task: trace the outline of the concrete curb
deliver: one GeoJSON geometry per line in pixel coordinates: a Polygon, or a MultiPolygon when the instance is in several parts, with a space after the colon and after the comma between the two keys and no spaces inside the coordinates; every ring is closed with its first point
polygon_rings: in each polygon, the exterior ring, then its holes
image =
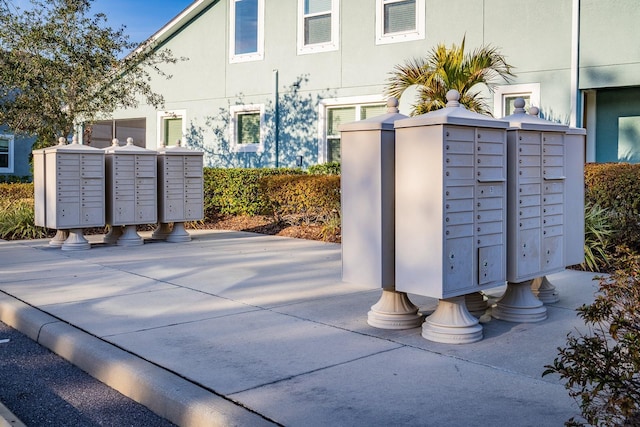
{"type": "Polygon", "coordinates": [[[147,407],[157,414],[180,426],[263,426],[275,425],[261,416],[164,369],[55,318],[4,293],[0,293],[0,321],[16,329],[70,362],[112,388],[147,407]]]}
{"type": "Polygon", "coordinates": [[[26,427],[26,425],[19,420],[12,412],[1,403],[0,404],[0,427],[26,427]]]}

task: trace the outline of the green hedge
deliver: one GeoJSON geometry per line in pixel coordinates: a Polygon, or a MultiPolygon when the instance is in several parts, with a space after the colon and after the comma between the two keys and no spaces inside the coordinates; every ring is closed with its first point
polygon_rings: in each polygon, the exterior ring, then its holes
{"type": "Polygon", "coordinates": [[[282,168],[276,169],[248,169],[234,168],[230,169],[212,168],[204,168],[204,198],[205,220],[213,220],[219,215],[268,215],[271,210],[268,202],[260,192],[260,179],[266,176],[281,175],[297,175],[304,174],[303,170],[282,168]]]}
{"type": "Polygon", "coordinates": [[[332,219],[340,217],[340,177],[335,175],[285,175],[283,176],[270,176],[261,178],[261,193],[268,201],[271,209],[269,213],[277,219],[292,222],[302,221],[308,224],[312,222],[325,223],[332,219]]]}
{"type": "Polygon", "coordinates": [[[585,200],[588,205],[596,205],[607,211],[613,231],[612,241],[613,245],[624,245],[636,252],[640,252],[640,164],[616,163],[607,163],[603,164],[585,164],[585,200]]]}

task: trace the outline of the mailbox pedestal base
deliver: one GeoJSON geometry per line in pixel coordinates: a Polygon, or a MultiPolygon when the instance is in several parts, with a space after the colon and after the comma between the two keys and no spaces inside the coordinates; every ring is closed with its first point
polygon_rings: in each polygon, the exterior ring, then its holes
{"type": "Polygon", "coordinates": [[[480,292],[476,292],[474,293],[465,295],[465,304],[468,310],[473,316],[478,318],[485,314],[486,311],[489,307],[488,303],[484,295],[480,292]]]}
{"type": "Polygon", "coordinates": [[[559,294],[555,286],[549,282],[546,276],[545,277],[533,279],[531,287],[533,293],[539,300],[545,304],[551,304],[555,303],[559,301],[559,294]]]}
{"type": "Polygon", "coordinates": [[[191,240],[191,236],[187,233],[184,227],[184,223],[180,222],[174,223],[172,232],[167,236],[166,241],[174,243],[181,242],[186,242],[191,240]]]}
{"type": "Polygon", "coordinates": [[[158,240],[165,240],[167,237],[171,232],[171,228],[169,223],[159,223],[157,227],[154,231],[152,235],[152,238],[158,240]]]}
{"type": "Polygon", "coordinates": [[[492,312],[492,316],[498,319],[511,322],[526,323],[532,323],[541,321],[547,319],[547,311],[542,302],[536,298],[531,290],[531,280],[523,282],[517,283],[508,282],[506,292],[493,308],[492,312]]]}
{"type": "Polygon", "coordinates": [[[137,232],[135,225],[124,225],[124,231],[118,240],[116,245],[123,246],[138,246],[144,243],[142,238],[137,232]]]}
{"type": "Polygon", "coordinates": [[[482,331],[482,327],[477,319],[470,314],[466,307],[464,295],[446,299],[441,299],[435,312],[425,319],[422,328],[422,335],[425,339],[436,342],[452,344],[463,344],[475,342],[481,340],[483,336],[482,331]]]}
{"type": "Polygon", "coordinates": [[[83,235],[83,229],[70,229],[68,237],[62,245],[61,249],[65,251],[85,250],[90,249],[90,244],[83,235]]]}
{"type": "Polygon", "coordinates": [[[405,293],[392,290],[383,289],[380,300],[374,305],[368,313],[368,319],[367,323],[371,326],[382,329],[396,330],[413,328],[419,326],[422,322],[422,316],[418,314],[418,307],[412,304],[405,293]]]}
{"type": "Polygon", "coordinates": [[[118,240],[122,234],[122,228],[123,227],[119,226],[108,225],[108,230],[107,234],[103,237],[103,243],[108,244],[116,244],[118,240]]]}
{"type": "Polygon", "coordinates": [[[67,238],[68,238],[69,234],[68,230],[57,230],[55,236],[50,240],[49,245],[53,247],[62,247],[62,246],[67,238]]]}

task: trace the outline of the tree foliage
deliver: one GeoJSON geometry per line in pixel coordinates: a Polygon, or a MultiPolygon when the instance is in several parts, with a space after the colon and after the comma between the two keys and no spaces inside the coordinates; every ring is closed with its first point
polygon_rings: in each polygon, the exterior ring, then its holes
{"type": "MultiPolygon", "coordinates": [[[[559,348],[559,355],[543,374],[557,373],[563,379],[571,397],[577,400],[580,405],[582,415],[589,425],[604,426],[623,426],[640,425],[640,256],[627,254],[617,254],[625,259],[626,269],[618,271],[610,277],[602,278],[600,284],[600,293],[593,304],[580,307],[577,312],[589,328],[589,332],[584,334],[568,334],[566,348],[559,348]]],[[[566,424],[573,426],[583,424],[571,418],[566,424]]]]}
{"type": "Polygon", "coordinates": [[[122,59],[125,53],[133,50],[137,45],[129,40],[124,27],[114,29],[108,26],[107,16],[90,12],[93,0],[30,0],[32,6],[23,11],[12,4],[11,0],[0,0],[0,121],[15,132],[37,136],[41,145],[51,144],[60,136],[69,136],[78,122],[90,122],[119,108],[134,107],[143,101],[156,107],[163,105],[163,96],[152,91],[150,83],[153,75],[170,78],[160,65],[177,61],[170,51],[156,47],[151,40],[147,42],[122,59]]]}
{"type": "Polygon", "coordinates": [[[513,77],[512,66],[507,63],[505,57],[499,53],[496,48],[488,46],[481,47],[470,53],[465,53],[465,41],[464,37],[460,46],[454,45],[449,49],[443,44],[439,44],[428,53],[426,57],[407,60],[404,64],[395,66],[388,79],[385,91],[387,95],[395,97],[399,99],[407,88],[416,85],[418,89],[419,102],[413,106],[412,115],[422,114],[446,107],[446,93],[453,88],[460,93],[460,103],[470,110],[483,114],[491,115],[490,109],[481,96],[480,92],[471,90],[478,84],[485,84],[491,92],[497,81],[509,81],[513,77]]]}

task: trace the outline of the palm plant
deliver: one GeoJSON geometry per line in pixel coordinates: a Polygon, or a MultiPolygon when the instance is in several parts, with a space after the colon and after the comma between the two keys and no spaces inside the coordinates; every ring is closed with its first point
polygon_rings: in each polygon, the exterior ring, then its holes
{"type": "Polygon", "coordinates": [[[441,44],[434,48],[426,57],[407,60],[404,64],[395,66],[387,82],[385,93],[399,99],[406,89],[414,85],[418,85],[419,102],[413,106],[412,116],[446,107],[446,93],[453,88],[460,93],[460,103],[470,110],[481,114],[492,115],[489,107],[481,96],[479,91],[471,91],[478,84],[484,84],[491,92],[499,79],[509,82],[515,76],[512,72],[512,66],[507,63],[504,56],[500,54],[495,47],[483,46],[465,55],[465,41],[464,37],[460,46],[452,45],[451,49],[441,44]]]}

